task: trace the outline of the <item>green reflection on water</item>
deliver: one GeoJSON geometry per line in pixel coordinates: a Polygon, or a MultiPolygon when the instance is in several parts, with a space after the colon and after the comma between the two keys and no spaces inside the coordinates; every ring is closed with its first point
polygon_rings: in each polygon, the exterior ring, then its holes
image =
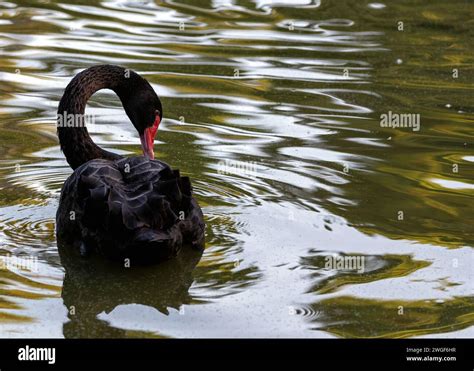
{"type": "Polygon", "coordinates": [[[404,338],[431,334],[435,333],[439,334],[464,329],[474,324],[474,303],[472,298],[455,298],[442,303],[437,303],[433,301],[386,301],[370,300],[351,297],[340,297],[332,299],[325,300],[315,306],[315,310],[325,311],[319,319],[326,324],[316,329],[323,329],[341,337],[356,338],[404,338]],[[351,317],[350,322],[346,319],[351,317]]]}

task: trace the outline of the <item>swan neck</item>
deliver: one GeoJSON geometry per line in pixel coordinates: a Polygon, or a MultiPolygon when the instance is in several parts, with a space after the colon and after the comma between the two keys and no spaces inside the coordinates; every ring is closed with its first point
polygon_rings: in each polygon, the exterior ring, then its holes
{"type": "Polygon", "coordinates": [[[74,170],[81,165],[93,159],[101,158],[108,159],[116,159],[122,157],[116,154],[103,150],[93,142],[88,132],[87,127],[88,120],[85,116],[85,110],[87,102],[92,95],[99,90],[104,89],[110,89],[116,92],[122,100],[124,94],[127,90],[127,70],[117,66],[104,65],[92,67],[83,71],[74,77],[66,88],[58,108],[57,121],[57,130],[61,148],[65,155],[67,161],[74,170]]]}

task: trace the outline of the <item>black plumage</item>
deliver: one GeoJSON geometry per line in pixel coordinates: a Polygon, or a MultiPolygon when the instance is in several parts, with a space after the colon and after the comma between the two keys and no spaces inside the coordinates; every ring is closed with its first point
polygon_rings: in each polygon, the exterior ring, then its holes
{"type": "MultiPolygon", "coordinates": [[[[172,170],[166,163],[144,157],[124,157],[102,150],[93,143],[84,127],[79,128],[71,127],[67,128],[57,127],[61,145],[69,163],[76,170],[66,181],[61,192],[60,205],[57,212],[56,224],[58,239],[74,246],[84,257],[94,252],[116,260],[130,259],[132,263],[150,263],[166,259],[176,255],[185,243],[202,250],[204,244],[204,223],[202,211],[192,194],[192,188],[189,177],[181,177],[179,170],[172,170]]],[[[59,112],[84,113],[85,103],[76,100],[87,100],[94,91],[103,88],[113,88],[121,99],[126,111],[140,134],[153,124],[154,117],[146,117],[151,112],[158,112],[161,120],[161,103],[148,83],[134,72],[133,79],[123,80],[121,68],[116,66],[97,66],[82,72],[71,81],[60,104],[59,112]],[[148,94],[152,97],[146,98],[147,108],[142,108],[139,101],[130,98],[136,88],[141,98],[148,94]],[[100,85],[89,75],[102,78],[100,85]],[[75,88],[76,96],[69,96],[75,88]]]]}

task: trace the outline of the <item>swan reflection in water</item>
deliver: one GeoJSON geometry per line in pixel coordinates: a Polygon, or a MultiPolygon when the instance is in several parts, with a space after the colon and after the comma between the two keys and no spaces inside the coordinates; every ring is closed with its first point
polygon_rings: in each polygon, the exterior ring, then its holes
{"type": "MultiPolygon", "coordinates": [[[[115,262],[107,261],[99,256],[94,255],[86,259],[80,257],[79,252],[62,243],[58,242],[58,248],[61,261],[65,271],[62,293],[63,301],[68,310],[69,322],[64,324],[63,333],[66,338],[101,337],[121,337],[133,335],[132,331],[111,327],[109,323],[99,318],[100,313],[109,313],[119,305],[134,304],[143,305],[154,308],[164,314],[168,314],[168,308],[178,309],[184,304],[189,304],[192,300],[189,290],[194,281],[193,274],[194,270],[201,258],[203,252],[185,246],[178,256],[157,265],[132,267],[128,268],[115,262]]],[[[143,337],[146,333],[141,332],[136,335],[143,337]]]]}

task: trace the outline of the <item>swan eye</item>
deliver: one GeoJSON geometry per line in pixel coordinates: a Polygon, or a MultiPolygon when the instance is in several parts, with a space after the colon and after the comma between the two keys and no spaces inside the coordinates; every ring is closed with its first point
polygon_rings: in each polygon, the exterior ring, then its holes
{"type": "Polygon", "coordinates": [[[155,110],[155,116],[160,116],[161,114],[162,113],[158,110],[155,110]]]}

